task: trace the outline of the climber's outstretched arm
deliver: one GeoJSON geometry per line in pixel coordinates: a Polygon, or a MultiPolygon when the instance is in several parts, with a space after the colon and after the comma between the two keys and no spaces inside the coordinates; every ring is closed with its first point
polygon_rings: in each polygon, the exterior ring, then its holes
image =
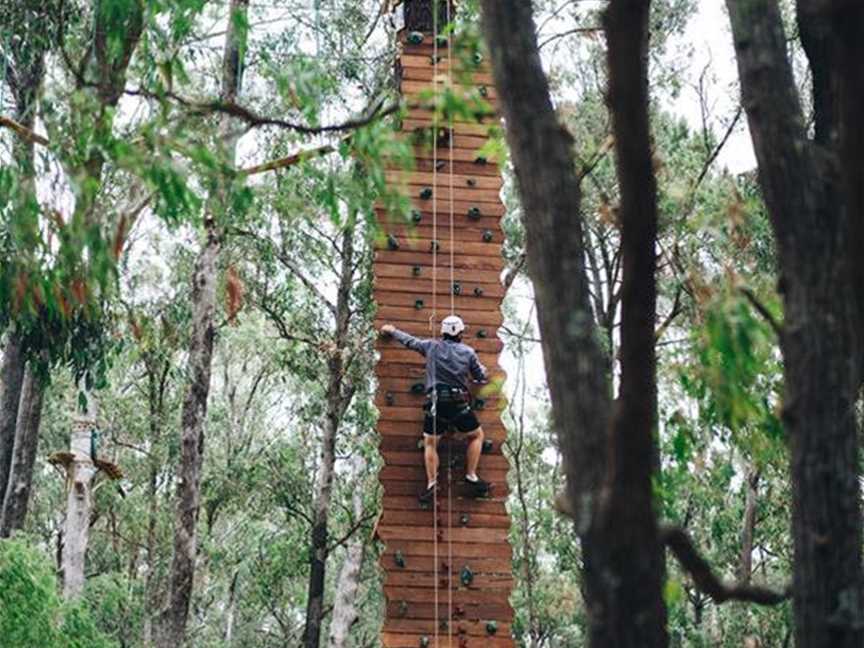
{"type": "Polygon", "coordinates": [[[431,339],[418,338],[411,335],[398,329],[394,326],[390,324],[386,324],[381,327],[382,333],[393,337],[404,346],[425,356],[433,342],[431,339]]]}

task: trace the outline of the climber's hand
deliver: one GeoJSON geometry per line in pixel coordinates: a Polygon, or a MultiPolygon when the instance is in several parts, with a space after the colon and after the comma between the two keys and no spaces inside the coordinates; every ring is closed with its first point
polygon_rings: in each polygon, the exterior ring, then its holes
{"type": "Polygon", "coordinates": [[[387,336],[388,336],[392,335],[395,331],[396,330],[394,326],[390,324],[386,324],[381,327],[381,333],[387,336]]]}

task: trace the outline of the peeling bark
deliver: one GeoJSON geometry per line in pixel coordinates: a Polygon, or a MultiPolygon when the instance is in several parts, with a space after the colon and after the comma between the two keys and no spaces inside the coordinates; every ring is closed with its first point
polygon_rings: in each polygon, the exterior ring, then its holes
{"type": "Polygon", "coordinates": [[[13,330],[7,337],[3,358],[0,391],[0,503],[4,500],[9,482],[13,457],[19,404],[24,380],[25,362],[23,355],[22,342],[13,330]]]}
{"type": "MultiPolygon", "coordinates": [[[[352,626],[358,621],[357,596],[365,553],[366,541],[362,534],[358,534],[348,543],[346,556],[339,575],[336,588],[333,611],[329,629],[328,648],[348,648],[349,634],[352,626]]],[[[361,489],[355,489],[352,495],[352,502],[355,518],[360,519],[363,515],[363,494],[361,489]]],[[[355,471],[355,475],[359,475],[362,470],[362,465],[355,471]]]]}

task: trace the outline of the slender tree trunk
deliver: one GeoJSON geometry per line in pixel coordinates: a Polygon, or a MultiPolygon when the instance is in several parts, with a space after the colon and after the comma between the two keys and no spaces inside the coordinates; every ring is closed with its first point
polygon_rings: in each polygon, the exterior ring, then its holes
{"type": "Polygon", "coordinates": [[[27,512],[31,490],[33,469],[38,445],[44,390],[44,386],[28,367],[25,373],[18,415],[15,443],[9,483],[0,514],[0,537],[8,537],[14,531],[23,527],[27,512]]]}
{"type": "MultiPolygon", "coordinates": [[[[193,591],[197,554],[197,525],[201,502],[200,484],[203,461],[204,433],[209,393],[215,332],[214,321],[216,306],[218,258],[222,247],[222,234],[216,221],[219,210],[228,203],[229,178],[223,178],[219,188],[208,200],[206,225],[206,238],[198,257],[192,279],[192,319],[188,366],[189,381],[183,403],[181,418],[181,459],[179,468],[174,533],[174,550],[171,569],[168,606],[161,614],[156,644],[161,648],[176,648],[184,644],[189,611],[193,591]]],[[[246,15],[249,0],[231,0],[223,59],[221,100],[233,103],[240,90],[246,39],[246,15]]],[[[220,126],[220,137],[227,163],[233,166],[236,151],[236,136],[232,135],[230,120],[223,116],[220,126]]]]}
{"type": "Polygon", "coordinates": [[[759,167],[759,178],[777,240],[785,318],[781,342],[785,371],[783,421],[790,439],[793,495],[792,530],[794,544],[793,577],[795,644],[800,648],[847,648],[864,646],[864,616],[862,612],[862,533],[858,435],[854,406],[864,373],[864,262],[862,258],[862,124],[859,101],[864,90],[860,63],[864,10],[859,3],[832,3],[798,0],[800,34],[811,66],[816,116],[814,140],[808,134],[790,62],[777,0],[727,0],[745,107],[759,167]]]}
{"type": "MultiPolygon", "coordinates": [[[[567,488],[565,506],[574,519],[581,539],[586,572],[591,571],[597,539],[591,526],[605,469],[606,443],[611,405],[607,358],[602,350],[591,310],[589,284],[585,265],[583,224],[580,213],[581,189],[576,172],[572,138],[556,119],[538,50],[531,2],[524,0],[482,0],[483,28],[490,49],[493,72],[507,126],[506,132],[524,210],[528,269],[534,287],[545,364],[552,405],[553,424],[562,450],[567,488]]],[[[595,603],[601,600],[594,588],[597,579],[586,579],[586,596],[589,625],[602,612],[595,603]]]]}
{"type": "MultiPolygon", "coordinates": [[[[339,575],[334,600],[334,606],[329,631],[328,648],[348,648],[349,636],[351,628],[358,621],[357,598],[365,552],[366,540],[360,532],[348,543],[346,556],[339,575]]],[[[352,494],[352,502],[355,518],[360,519],[363,515],[363,491],[357,487],[352,494]]],[[[354,472],[355,478],[359,479],[363,469],[363,460],[357,462],[354,472]]]]}
{"type": "Polygon", "coordinates": [[[5,496],[10,480],[16,433],[18,412],[25,371],[25,360],[23,356],[21,340],[12,330],[7,337],[2,366],[2,384],[0,384],[0,502],[5,501],[5,496]]]}
{"type": "Polygon", "coordinates": [[[741,535],[741,556],[738,573],[738,582],[742,584],[750,583],[752,573],[752,555],[754,543],[758,497],[758,486],[760,478],[759,471],[751,467],[747,472],[745,480],[745,507],[741,535]]]}
{"type": "Polygon", "coordinates": [[[336,323],[332,350],[328,359],[328,384],[326,393],[327,409],[323,428],[322,453],[313,507],[313,520],[311,538],[311,563],[303,644],[307,648],[319,648],[322,628],[325,588],[326,564],[328,556],[329,533],[328,529],[329,513],[334,475],[336,438],[345,412],[351,399],[345,380],[343,354],[348,342],[350,315],[350,298],[353,276],[354,254],[354,227],[352,215],[342,234],[341,257],[341,272],[336,305],[336,323]]]}
{"type": "Polygon", "coordinates": [[[75,600],[82,594],[85,580],[85,560],[88,543],[92,505],[92,481],[96,471],[91,456],[91,435],[97,424],[96,402],[81,384],[81,388],[86,397],[87,405],[86,411],[78,413],[74,420],[70,443],[71,460],[66,466],[68,487],[62,559],[63,595],[66,600],[75,600]]]}

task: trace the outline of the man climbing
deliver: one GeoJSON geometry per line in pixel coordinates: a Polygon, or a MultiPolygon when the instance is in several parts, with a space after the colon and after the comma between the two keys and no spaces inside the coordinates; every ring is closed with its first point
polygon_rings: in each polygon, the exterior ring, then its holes
{"type": "Polygon", "coordinates": [[[413,337],[389,324],[382,326],[382,333],[392,336],[406,347],[426,357],[426,375],[425,384],[427,399],[424,405],[424,456],[427,479],[427,488],[420,496],[420,501],[424,503],[431,501],[435,493],[439,463],[438,442],[453,428],[464,436],[467,442],[465,482],[471,495],[477,497],[487,495],[491,485],[478,477],[477,472],[483,444],[484,433],[472,408],[468,383],[469,377],[478,383],[485,383],[488,379],[487,371],[480,362],[474,349],[461,342],[465,326],[461,318],[452,314],[441,322],[441,339],[426,339],[413,337]]]}

